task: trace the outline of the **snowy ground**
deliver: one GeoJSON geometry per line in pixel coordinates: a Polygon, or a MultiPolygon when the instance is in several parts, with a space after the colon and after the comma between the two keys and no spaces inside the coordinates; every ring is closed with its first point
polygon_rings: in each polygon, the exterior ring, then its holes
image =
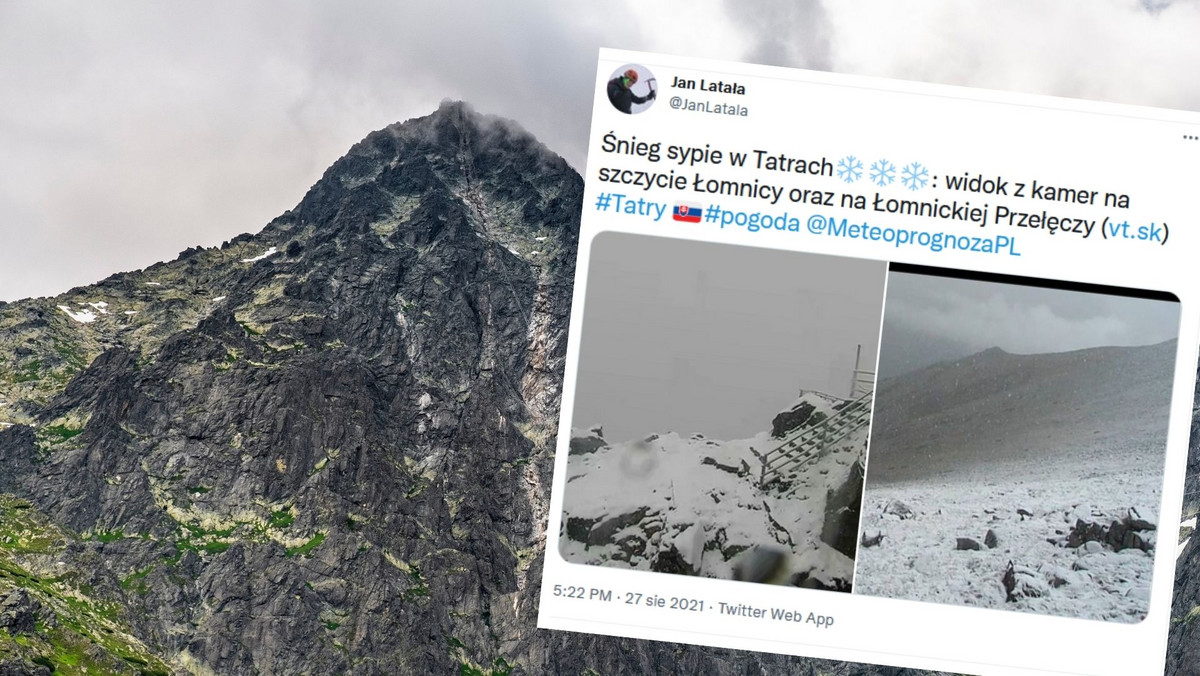
{"type": "Polygon", "coordinates": [[[941,477],[934,481],[872,485],[869,465],[862,524],[863,535],[885,534],[879,545],[859,548],[855,593],[1121,622],[1138,622],[1148,611],[1153,554],[1135,548],[1116,551],[1095,541],[1072,549],[1047,542],[1068,532],[1079,516],[1098,515],[1116,517],[1134,506],[1157,511],[1162,481],[1161,464],[1147,467],[1147,452],[1112,453],[1104,457],[1048,459],[1038,466],[997,467],[941,477]],[[1010,560],[1016,567],[1025,593],[1009,602],[1003,580],[1010,560]],[[989,528],[999,537],[996,548],[957,551],[957,538],[971,538],[982,544],[989,528]],[[917,514],[904,520],[882,513],[891,499],[903,502],[917,514]],[[1033,516],[1022,516],[1017,510],[1029,511],[1033,516]]]}
{"type": "Polygon", "coordinates": [[[559,548],[566,561],[725,578],[796,584],[799,577],[821,583],[821,588],[850,585],[854,561],[821,541],[828,489],[840,487],[850,475],[853,464],[864,457],[866,429],[840,442],[802,472],[789,496],[776,489],[759,489],[759,454],[779,443],[765,432],[751,439],[724,441],[667,434],[642,441],[607,444],[598,434],[578,430],[574,436],[599,448],[570,454],[564,502],[564,531],[559,548]]]}

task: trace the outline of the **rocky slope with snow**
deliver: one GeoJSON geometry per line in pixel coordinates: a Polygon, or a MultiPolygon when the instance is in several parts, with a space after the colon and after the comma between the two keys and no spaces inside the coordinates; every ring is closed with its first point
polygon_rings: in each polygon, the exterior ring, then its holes
{"type": "Polygon", "coordinates": [[[720,441],[671,433],[611,444],[603,439],[602,428],[574,431],[569,461],[560,552],[567,561],[699,576],[767,582],[838,591],[851,590],[867,434],[866,426],[831,445],[792,475],[762,482],[762,456],[788,436],[814,427],[837,411],[843,401],[816,393],[805,393],[776,418],[771,430],[744,440],[720,441]]]}
{"type": "Polygon", "coordinates": [[[860,552],[858,591],[872,595],[1123,622],[1139,622],[1148,612],[1153,558],[1158,550],[1157,516],[1162,496],[1164,458],[1175,341],[1143,347],[1107,347],[1044,355],[1013,355],[995,349],[886,380],[879,388],[864,506],[863,536],[876,542],[860,552]]]}

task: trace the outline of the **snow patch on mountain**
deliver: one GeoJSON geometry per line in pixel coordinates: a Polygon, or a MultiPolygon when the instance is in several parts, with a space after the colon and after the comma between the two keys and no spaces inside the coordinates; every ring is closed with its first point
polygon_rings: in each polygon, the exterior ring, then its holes
{"type": "Polygon", "coordinates": [[[241,259],[241,263],[252,263],[264,259],[277,253],[278,252],[277,247],[271,246],[267,251],[257,256],[249,258],[241,259]]]}
{"type": "Polygon", "coordinates": [[[80,323],[90,323],[96,321],[97,315],[93,310],[87,310],[73,311],[69,306],[63,305],[58,305],[57,308],[69,316],[73,320],[80,323]]]}
{"type": "Polygon", "coordinates": [[[1176,556],[1177,559],[1181,557],[1189,542],[1192,535],[1196,529],[1197,523],[1197,517],[1193,516],[1188,519],[1183,521],[1180,526],[1180,536],[1176,556]]]}

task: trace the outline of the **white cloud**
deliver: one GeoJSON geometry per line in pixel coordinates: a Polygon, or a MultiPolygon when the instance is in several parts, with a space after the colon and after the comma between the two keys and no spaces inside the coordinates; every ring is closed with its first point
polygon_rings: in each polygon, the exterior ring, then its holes
{"type": "Polygon", "coordinates": [[[1131,0],[1081,0],[986,2],[860,0],[856,2],[826,4],[832,31],[832,69],[837,71],[1024,92],[1185,109],[1200,109],[1200,79],[1186,75],[1200,70],[1200,2],[1190,0],[1174,2],[1153,10],[1131,0]]]}
{"type": "Polygon", "coordinates": [[[0,3],[0,146],[5,152],[4,180],[0,181],[0,300],[52,293],[174,256],[189,245],[214,245],[241,232],[255,231],[298,201],[324,169],[371,130],[432,111],[443,97],[467,99],[478,110],[515,119],[579,168],[583,167],[597,49],[602,46],[661,51],[1200,110],[1200,1],[1181,0],[1152,11],[1136,3],[1113,0],[990,3],[863,1],[844,3],[734,3],[727,0],[532,3],[516,6],[465,0],[427,5],[369,2],[348,9],[313,1],[236,4],[215,13],[204,7],[126,2],[98,4],[81,0],[73,3],[0,3]]]}

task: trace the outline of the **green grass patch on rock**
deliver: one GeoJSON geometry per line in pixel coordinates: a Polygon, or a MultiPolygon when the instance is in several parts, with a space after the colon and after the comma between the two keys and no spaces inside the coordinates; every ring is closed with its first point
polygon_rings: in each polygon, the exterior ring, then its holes
{"type": "Polygon", "coordinates": [[[317,547],[323,542],[326,536],[324,532],[319,532],[305,543],[296,547],[286,549],[286,556],[291,557],[300,557],[307,556],[317,547]]]}
{"type": "Polygon", "coordinates": [[[409,576],[414,584],[404,591],[401,596],[402,600],[407,601],[413,601],[419,598],[429,597],[430,592],[425,580],[418,566],[414,564],[410,564],[409,576]]]}
{"type": "MultiPolygon", "coordinates": [[[[80,573],[69,564],[67,568],[56,568],[55,576],[41,576],[23,567],[12,554],[49,553],[64,547],[70,537],[24,500],[0,493],[0,540],[8,533],[20,534],[15,547],[0,547],[0,590],[24,589],[35,599],[39,607],[34,630],[15,637],[0,629],[0,654],[16,654],[59,675],[127,673],[138,673],[144,676],[172,673],[166,664],[131,638],[122,607],[113,600],[99,597],[90,585],[80,583],[80,573]]],[[[121,581],[121,588],[141,591],[148,569],[133,572],[121,581]]],[[[120,530],[98,534],[105,540],[124,536],[120,530]]]]}
{"type": "Polygon", "coordinates": [[[144,580],[153,569],[154,566],[149,566],[141,570],[136,571],[127,576],[120,581],[120,587],[125,590],[130,591],[134,591],[140,595],[144,595],[148,593],[149,589],[144,580]]]}
{"type": "Polygon", "coordinates": [[[63,533],[55,527],[29,503],[22,499],[13,496],[0,494],[0,552],[8,552],[16,554],[49,554],[60,550],[66,545],[66,539],[63,533]]]}
{"type": "Polygon", "coordinates": [[[295,517],[290,510],[279,510],[271,512],[268,522],[268,526],[273,529],[284,529],[289,527],[295,522],[295,517]]]}
{"type": "Polygon", "coordinates": [[[18,368],[13,375],[13,383],[22,383],[40,380],[41,374],[42,362],[38,359],[34,359],[18,368]]]}
{"type": "Polygon", "coordinates": [[[108,543],[123,539],[126,536],[122,528],[117,530],[107,531],[99,531],[95,533],[94,538],[101,543],[108,543]]]}
{"type": "Polygon", "coordinates": [[[81,428],[75,428],[64,425],[50,425],[42,428],[42,432],[48,436],[56,437],[61,441],[65,441],[81,434],[84,430],[81,428]]]}

